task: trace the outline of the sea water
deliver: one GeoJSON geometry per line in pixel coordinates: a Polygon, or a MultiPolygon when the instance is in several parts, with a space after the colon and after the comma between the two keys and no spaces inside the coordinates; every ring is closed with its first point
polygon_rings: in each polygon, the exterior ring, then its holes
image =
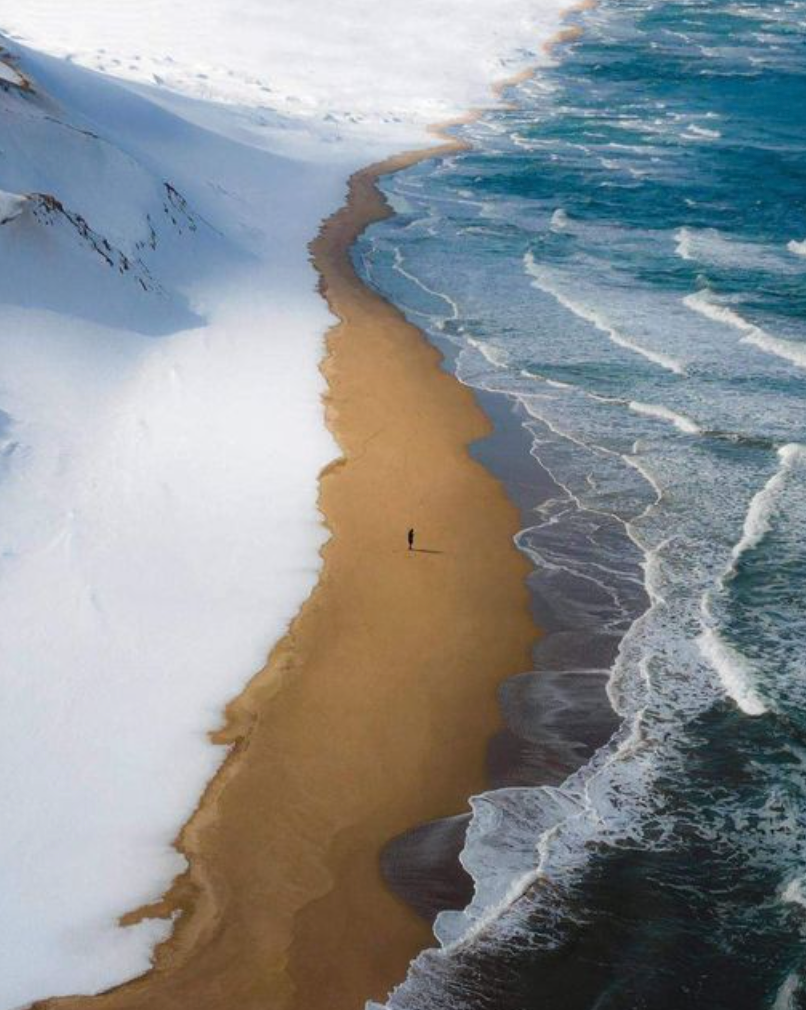
{"type": "Polygon", "coordinates": [[[511,104],[462,129],[471,149],[391,176],[383,184],[397,215],[369,230],[354,251],[359,271],[445,351],[447,364],[468,386],[503,397],[528,434],[533,467],[549,477],[552,491],[533,504],[517,543],[536,565],[533,583],[555,649],[543,649],[554,679],[600,672],[620,728],[561,783],[518,782],[478,798],[462,861],[475,878],[476,896],[466,911],[443,913],[435,927],[442,946],[421,956],[389,1003],[392,1008],[747,1009],[806,1005],[806,710],[806,3],[745,0],[607,0],[579,17],[585,31],[546,68],[511,93],[511,104]]]}

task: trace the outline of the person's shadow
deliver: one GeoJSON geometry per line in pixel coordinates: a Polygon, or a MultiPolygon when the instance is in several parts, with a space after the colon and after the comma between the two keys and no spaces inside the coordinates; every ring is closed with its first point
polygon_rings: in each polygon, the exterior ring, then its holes
{"type": "Polygon", "coordinates": [[[417,548],[415,547],[410,549],[410,553],[422,553],[440,555],[445,553],[445,552],[438,550],[422,548],[417,548]]]}

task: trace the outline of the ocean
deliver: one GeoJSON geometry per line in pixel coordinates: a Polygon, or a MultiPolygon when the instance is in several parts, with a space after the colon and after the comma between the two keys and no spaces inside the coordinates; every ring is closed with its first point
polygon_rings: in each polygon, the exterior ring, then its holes
{"type": "Polygon", "coordinates": [[[535,614],[546,633],[536,648],[535,667],[501,687],[506,729],[491,747],[492,791],[476,799],[461,861],[475,880],[471,905],[442,912],[434,926],[441,946],[421,955],[387,1005],[395,1010],[585,1008],[601,1010],[786,1010],[806,1003],[806,499],[806,2],[607,0],[575,18],[584,30],[529,81],[511,90],[508,104],[459,129],[471,148],[388,176],[382,186],[397,214],[366,232],[353,253],[361,275],[416,323],[445,354],[445,366],[479,394],[511,452],[474,451],[500,473],[524,514],[518,545],[532,559],[535,614]]]}

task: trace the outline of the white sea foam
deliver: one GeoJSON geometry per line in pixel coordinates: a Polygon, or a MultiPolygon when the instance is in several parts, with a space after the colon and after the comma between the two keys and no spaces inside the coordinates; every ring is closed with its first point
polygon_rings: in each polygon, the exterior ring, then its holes
{"type": "Polygon", "coordinates": [[[766,713],[769,709],[754,688],[754,671],[751,663],[736,650],[726,643],[714,627],[706,627],[698,638],[697,643],[703,656],[715,671],[725,691],[745,714],[752,716],[758,716],[766,713]]]}
{"type": "Polygon", "coordinates": [[[672,423],[677,429],[686,434],[701,434],[701,428],[690,418],[663,406],[631,401],[629,405],[630,410],[636,413],[672,423]]]}
{"type": "Polygon", "coordinates": [[[806,257],[806,239],[802,241],[791,240],[787,245],[787,249],[792,253],[798,256],[806,257]]]}
{"type": "Polygon", "coordinates": [[[796,443],[790,443],[777,450],[780,462],[779,468],[752,500],[745,518],[742,536],[733,549],[729,574],[735,572],[736,565],[742,555],[756,547],[770,531],[780,493],[784,486],[788,476],[795,467],[802,466],[806,463],[806,447],[796,443]]]}
{"type": "Polygon", "coordinates": [[[676,250],[678,256],[685,260],[690,260],[694,258],[692,250],[692,233],[689,229],[684,227],[678,230],[675,234],[675,238],[677,243],[676,250]]]}
{"type": "Polygon", "coordinates": [[[714,294],[708,288],[684,297],[683,302],[690,309],[714,321],[730,327],[742,333],[741,342],[752,345],[766,352],[788,361],[800,368],[806,368],[806,343],[800,343],[771,335],[767,331],[745,319],[733,309],[715,300],[714,294]]]}
{"type": "Polygon", "coordinates": [[[785,886],[780,897],[785,902],[799,905],[806,910],[806,881],[801,877],[797,877],[790,880],[785,886]]]}
{"type": "MultiPolygon", "coordinates": [[[[720,131],[698,126],[695,124],[689,124],[686,128],[688,134],[692,135],[698,139],[714,140],[722,138],[720,131]]],[[[689,139],[685,133],[682,135],[684,139],[689,139]]]]}
{"type": "Polygon", "coordinates": [[[478,350],[487,361],[496,368],[506,368],[509,364],[511,359],[509,354],[501,348],[496,348],[488,342],[479,340],[471,337],[466,337],[467,343],[478,350]]]}
{"type": "Polygon", "coordinates": [[[576,802],[558,790],[550,788],[540,789],[514,788],[499,790],[471,798],[472,816],[460,862],[475,881],[474,896],[469,906],[461,911],[441,913],[435,924],[435,934],[443,946],[447,947],[467,939],[469,930],[482,928],[522,893],[525,884],[533,879],[535,866],[537,841],[542,833],[578,809],[576,802]]]}
{"type": "Polygon", "coordinates": [[[626,455],[622,457],[625,463],[637,471],[652,488],[655,494],[655,501],[649,503],[641,517],[645,516],[664,498],[664,489],[660,480],[645,460],[638,456],[632,455],[626,455]]]}
{"type": "Polygon", "coordinates": [[[403,255],[400,249],[396,248],[394,251],[393,261],[395,270],[427,294],[444,302],[447,306],[449,310],[449,314],[448,318],[455,320],[459,318],[459,308],[455,301],[446,294],[430,287],[405,268],[403,255]]]}
{"type": "Polygon", "coordinates": [[[725,234],[714,228],[699,229],[688,227],[681,227],[674,234],[677,255],[685,260],[717,265],[724,268],[744,270],[759,270],[773,273],[800,274],[803,266],[792,261],[780,247],[760,242],[745,241],[725,234]]]}
{"type": "MultiPolygon", "coordinates": [[[[713,612],[714,591],[709,590],[702,599],[701,607],[704,629],[697,642],[703,655],[717,673],[727,694],[749,715],[759,715],[769,711],[769,706],[760,696],[756,688],[758,673],[753,662],[724,640],[717,627],[713,612]]],[[[738,565],[743,555],[757,547],[772,529],[781,495],[792,472],[806,465],[806,446],[791,442],[778,450],[779,466],[760,491],[753,496],[746,512],[741,536],[732,549],[729,562],[718,582],[720,591],[736,574],[738,565]]]]}
{"type": "Polygon", "coordinates": [[[800,995],[802,991],[800,976],[793,972],[788,975],[782,984],[776,995],[775,999],[770,1010],[800,1010],[801,1005],[800,1000],[800,995]]]}
{"type": "Polygon", "coordinates": [[[554,297],[558,303],[578,317],[591,324],[598,330],[607,335],[611,342],[644,358],[661,367],[678,375],[685,375],[685,368],[682,362],[660,351],[642,346],[613,327],[598,311],[571,299],[553,283],[548,274],[535,260],[530,251],[524,257],[525,268],[532,277],[535,286],[554,297]]]}
{"type": "MultiPolygon", "coordinates": [[[[760,715],[777,702],[769,679],[764,642],[745,649],[730,648],[734,639],[716,625],[701,632],[696,606],[702,594],[718,580],[735,533],[725,542],[724,531],[739,529],[747,504],[749,483],[756,490],[770,473],[754,481],[773,430],[799,439],[797,403],[792,404],[789,427],[780,423],[789,408],[781,398],[730,385],[723,400],[720,378],[734,374],[757,355],[748,350],[736,353],[737,340],[689,314],[677,295],[642,297],[612,258],[588,247],[579,250],[592,269],[549,270],[545,277],[579,308],[598,311],[598,321],[676,355],[714,367],[698,367],[688,383],[659,382],[655,370],[632,368],[627,382],[616,384],[609,371],[604,380],[595,367],[609,358],[604,340],[548,307],[555,339],[546,339],[542,327],[537,339],[541,371],[556,367],[577,373],[580,386],[600,382],[602,388],[623,393],[619,399],[582,392],[560,397],[558,386],[542,377],[530,412],[545,423],[531,426],[535,438],[533,452],[573,502],[597,517],[631,497],[630,534],[645,556],[645,585],[653,606],[632,628],[623,646],[624,661],[609,688],[617,708],[634,713],[642,681],[647,699],[643,726],[637,717],[619,763],[592,782],[577,812],[540,841],[540,856],[547,880],[561,892],[564,859],[579,858],[592,835],[606,847],[608,833],[620,817],[627,831],[640,832],[642,821],[651,825],[644,844],[663,843],[665,787],[661,795],[631,787],[655,766],[667,783],[679,774],[684,794],[691,743],[689,715],[699,701],[705,713],[727,693],[747,715],[760,715]],[[637,437],[631,464],[652,482],[658,498],[639,513],[646,496],[632,497],[630,484],[604,458],[591,460],[595,440],[618,446],[650,427],[622,410],[591,403],[628,404],[630,396],[649,401],[647,413],[694,435],[699,429],[688,413],[720,432],[747,441],[747,452],[704,453],[702,448],[652,426],[652,438],[637,437]],[[654,399],[682,409],[660,415],[651,407],[654,399]],[[570,440],[560,450],[552,432],[570,440]],[[725,343],[734,349],[726,363],[725,343]]],[[[478,923],[491,931],[475,950],[498,949],[514,934],[514,942],[537,943],[541,951],[564,941],[568,915],[552,889],[537,889],[507,915],[508,907],[541,872],[520,874],[517,860],[507,851],[489,871],[492,880],[506,863],[513,869],[510,887],[478,923]],[[548,924],[535,941],[533,908],[562,918],[556,935],[548,924]]],[[[703,837],[735,839],[740,850],[766,844],[765,830],[741,832],[747,813],[735,797],[716,797],[706,822],[691,815],[703,837]],[[737,819],[723,818],[726,808],[737,809],[737,819]]],[[[424,959],[411,974],[414,983],[393,1006],[428,1005],[429,966],[424,959]]],[[[714,238],[707,255],[757,255],[752,243],[717,246],[719,237],[698,235],[698,253],[714,238]]],[[[473,1003],[474,984],[467,990],[456,984],[463,959],[447,985],[437,988],[433,999],[473,1003]]],[[[561,572],[568,563],[561,547],[549,560],[561,572]]],[[[781,837],[796,838],[797,831],[769,832],[771,849],[781,837]]],[[[680,841],[679,823],[668,828],[673,851],[680,841]]],[[[567,526],[563,528],[565,552],[574,550],[567,526]]],[[[572,509],[550,515],[560,527],[572,509]]],[[[519,359],[528,360],[527,336],[519,359]]]]}
{"type": "Polygon", "coordinates": [[[551,229],[554,231],[562,231],[567,227],[569,220],[567,213],[562,208],[558,208],[552,214],[550,222],[551,229]]]}

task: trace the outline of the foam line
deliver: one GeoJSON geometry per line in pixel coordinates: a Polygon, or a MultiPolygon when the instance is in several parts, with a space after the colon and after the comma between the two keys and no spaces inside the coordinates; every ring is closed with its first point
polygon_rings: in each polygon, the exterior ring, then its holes
{"type": "Polygon", "coordinates": [[[752,345],[766,352],[786,360],[800,368],[806,369],[806,345],[774,336],[755,324],[751,323],[734,310],[713,300],[714,296],[708,288],[696,293],[685,296],[683,302],[690,309],[711,320],[728,326],[742,333],[741,342],[752,345]]]}
{"type": "Polygon", "coordinates": [[[629,409],[638,414],[669,422],[675,426],[678,430],[686,434],[701,434],[701,428],[691,418],[663,406],[644,403],[632,400],[629,404],[629,409]]]}
{"type": "Polygon", "coordinates": [[[768,712],[768,708],[753,687],[753,670],[751,664],[740,654],[725,642],[714,627],[706,627],[698,638],[697,643],[701,653],[717,674],[726,693],[746,715],[759,716],[768,712]]]}
{"type": "Polygon", "coordinates": [[[770,531],[779,496],[789,475],[795,467],[806,464],[806,446],[791,442],[777,450],[780,463],[779,468],[752,500],[745,518],[742,537],[733,548],[729,574],[735,572],[736,566],[742,555],[756,547],[770,531]]]}
{"type": "Polygon", "coordinates": [[[524,258],[526,270],[534,279],[535,286],[554,297],[556,301],[579,318],[591,324],[598,330],[608,336],[612,343],[640,356],[666,370],[678,375],[685,375],[685,368],[682,362],[664,353],[644,347],[618,331],[594,310],[575,302],[569,298],[549,281],[546,274],[536,262],[530,251],[524,258]]]}

